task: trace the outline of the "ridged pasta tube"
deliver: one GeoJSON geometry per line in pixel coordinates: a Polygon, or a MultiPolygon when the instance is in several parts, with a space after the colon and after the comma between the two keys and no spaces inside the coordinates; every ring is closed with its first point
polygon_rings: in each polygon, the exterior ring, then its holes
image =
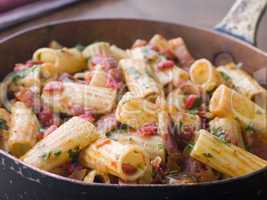
{"type": "Polygon", "coordinates": [[[119,64],[120,68],[122,69],[125,80],[128,88],[135,96],[140,97],[147,97],[152,95],[153,96],[157,95],[160,92],[157,84],[146,72],[147,68],[149,68],[143,60],[127,59],[122,59],[119,64]]]}
{"type": "Polygon", "coordinates": [[[9,133],[10,131],[10,136],[8,140],[8,148],[11,153],[12,154],[18,157],[22,156],[23,155],[35,145],[37,141],[37,134],[39,130],[40,126],[37,118],[30,108],[29,108],[24,104],[21,102],[16,102],[11,108],[11,121],[10,128],[9,133]]]}
{"type": "Polygon", "coordinates": [[[100,172],[105,173],[111,174],[121,178],[122,180],[127,181],[134,181],[139,178],[143,176],[149,164],[148,158],[144,150],[140,147],[136,145],[120,143],[107,138],[103,138],[98,140],[82,152],[81,151],[80,160],[83,165],[96,170],[100,172]]]}
{"type": "Polygon", "coordinates": [[[197,60],[191,65],[190,70],[190,77],[193,82],[193,83],[201,85],[202,88],[207,91],[211,91],[217,87],[221,82],[221,78],[219,73],[216,70],[209,60],[205,59],[201,59],[197,60]]]}
{"type": "Polygon", "coordinates": [[[42,72],[47,75],[45,76],[51,77],[59,75],[65,73],[73,73],[78,72],[84,69],[86,69],[86,61],[85,59],[80,52],[76,49],[69,49],[65,48],[61,49],[41,48],[34,52],[33,56],[33,60],[36,61],[41,61],[45,63],[50,63],[53,65],[42,65],[42,72]]]}
{"type": "Polygon", "coordinates": [[[263,133],[265,136],[267,132],[267,114],[265,110],[256,104],[246,97],[240,94],[224,85],[220,85],[213,94],[210,102],[209,109],[213,115],[220,117],[231,117],[239,120],[243,128],[248,126],[252,126],[258,133],[263,133]]]}
{"type": "Polygon", "coordinates": [[[110,89],[111,88],[98,87],[82,84],[70,82],[59,82],[62,86],[63,89],[60,91],[51,92],[44,89],[42,96],[43,103],[50,107],[56,112],[60,112],[69,114],[73,114],[72,109],[75,106],[83,108],[84,110],[88,110],[95,113],[99,113],[103,114],[111,111],[115,103],[116,99],[116,90],[110,89]]]}
{"type": "Polygon", "coordinates": [[[190,155],[195,159],[209,166],[226,175],[233,177],[245,175],[254,172],[263,168],[267,166],[267,161],[264,160],[238,147],[231,144],[227,144],[215,136],[204,130],[199,130],[199,136],[193,148],[190,155]]]}
{"type": "Polygon", "coordinates": [[[112,53],[110,49],[110,44],[106,42],[96,42],[94,43],[89,45],[84,49],[82,53],[85,58],[91,58],[97,56],[112,56],[112,53]]]}
{"type": "Polygon", "coordinates": [[[62,125],[57,129],[38,143],[28,152],[21,159],[26,163],[36,167],[44,170],[49,171],[71,160],[74,155],[79,153],[79,151],[83,149],[95,141],[99,136],[94,125],[86,120],[79,117],[73,117],[62,125]]]}
{"type": "Polygon", "coordinates": [[[151,123],[157,122],[157,118],[158,106],[142,98],[138,98],[133,95],[132,93],[128,92],[122,98],[118,104],[116,111],[116,119],[120,122],[124,124],[126,124],[132,127],[133,128],[137,129],[141,127],[146,124],[151,123]]]}
{"type": "Polygon", "coordinates": [[[103,69],[101,65],[97,65],[93,71],[92,72],[92,77],[90,83],[90,85],[100,87],[105,87],[106,85],[107,76],[105,71],[103,69]]]}
{"type": "Polygon", "coordinates": [[[232,85],[236,91],[249,98],[250,99],[254,100],[254,101],[265,109],[266,109],[267,101],[267,91],[254,79],[247,73],[243,70],[239,69],[234,65],[225,65],[227,66],[222,66],[217,68],[217,70],[221,73],[224,78],[227,85],[232,85]]]}

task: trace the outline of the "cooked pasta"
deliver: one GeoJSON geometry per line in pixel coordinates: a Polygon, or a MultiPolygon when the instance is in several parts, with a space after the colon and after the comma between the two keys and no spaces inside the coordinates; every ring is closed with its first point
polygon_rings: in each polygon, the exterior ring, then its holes
{"type": "Polygon", "coordinates": [[[13,72],[7,75],[1,84],[0,101],[0,149],[6,151],[28,164],[45,171],[89,184],[99,183],[108,184],[188,184],[218,180],[245,175],[266,167],[267,163],[267,130],[266,89],[233,62],[222,66],[217,66],[206,58],[196,59],[190,53],[185,41],[180,37],[168,39],[162,35],[157,34],[147,41],[138,38],[129,49],[123,49],[116,44],[100,41],[89,44],[78,44],[73,47],[67,47],[53,40],[46,48],[37,49],[30,60],[15,65],[13,72]]]}

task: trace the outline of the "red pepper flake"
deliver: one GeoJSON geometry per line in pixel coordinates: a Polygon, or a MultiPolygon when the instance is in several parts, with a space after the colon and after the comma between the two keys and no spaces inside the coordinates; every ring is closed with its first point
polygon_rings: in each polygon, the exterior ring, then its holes
{"type": "Polygon", "coordinates": [[[186,98],[185,103],[185,108],[188,109],[199,108],[199,106],[200,106],[202,102],[201,101],[201,97],[197,95],[190,95],[186,98]]]}
{"type": "Polygon", "coordinates": [[[122,169],[125,174],[129,175],[133,175],[139,170],[134,166],[132,165],[127,163],[123,163],[122,165],[122,169]]]}
{"type": "Polygon", "coordinates": [[[158,129],[156,124],[152,123],[153,124],[147,124],[137,130],[137,133],[141,135],[142,136],[152,136],[157,134],[157,129],[158,129]]]}
{"type": "Polygon", "coordinates": [[[106,71],[110,69],[117,68],[118,64],[116,60],[112,57],[100,55],[93,57],[91,61],[92,65],[102,65],[104,69],[105,71],[106,69],[106,71]]]}
{"type": "Polygon", "coordinates": [[[92,112],[88,111],[86,111],[81,115],[80,116],[80,117],[90,122],[94,122],[96,120],[95,117],[92,112]]]}
{"type": "Polygon", "coordinates": [[[62,92],[64,89],[63,83],[58,81],[52,81],[47,84],[45,86],[43,90],[46,92],[51,93],[58,92],[62,92]]]}
{"type": "Polygon", "coordinates": [[[166,61],[162,61],[158,63],[157,67],[159,70],[163,70],[172,68],[176,65],[175,64],[172,60],[164,60],[166,61]]]}
{"type": "Polygon", "coordinates": [[[101,147],[107,144],[110,144],[111,143],[110,139],[107,138],[97,141],[98,142],[94,145],[98,148],[101,147]]]}

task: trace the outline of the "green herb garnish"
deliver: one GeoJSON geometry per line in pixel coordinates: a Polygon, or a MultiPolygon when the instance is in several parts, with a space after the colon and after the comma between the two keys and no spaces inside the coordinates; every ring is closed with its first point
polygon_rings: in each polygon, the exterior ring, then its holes
{"type": "Polygon", "coordinates": [[[21,71],[15,73],[12,78],[12,82],[15,82],[19,79],[25,78],[27,75],[33,72],[37,69],[39,69],[39,66],[38,65],[34,65],[33,67],[25,69],[21,71]]]}
{"type": "Polygon", "coordinates": [[[245,132],[251,134],[255,133],[255,128],[254,128],[252,123],[249,123],[244,129],[245,132]]]}
{"type": "Polygon", "coordinates": [[[226,144],[229,142],[226,141],[225,134],[224,130],[220,127],[215,127],[217,128],[213,128],[211,129],[211,133],[216,136],[219,140],[226,144]]]}
{"type": "Polygon", "coordinates": [[[78,146],[73,149],[70,149],[68,152],[69,159],[73,162],[77,161],[78,159],[79,154],[80,150],[80,147],[78,146]]]}
{"type": "Polygon", "coordinates": [[[43,159],[45,160],[49,160],[51,158],[52,154],[51,150],[50,152],[44,153],[42,156],[43,159]]]}
{"type": "Polygon", "coordinates": [[[54,156],[57,157],[59,157],[62,153],[62,151],[60,150],[58,150],[54,152],[54,156]]]}
{"type": "Polygon", "coordinates": [[[227,81],[231,80],[231,77],[229,76],[225,73],[224,72],[220,72],[221,77],[227,82],[227,81]]]}

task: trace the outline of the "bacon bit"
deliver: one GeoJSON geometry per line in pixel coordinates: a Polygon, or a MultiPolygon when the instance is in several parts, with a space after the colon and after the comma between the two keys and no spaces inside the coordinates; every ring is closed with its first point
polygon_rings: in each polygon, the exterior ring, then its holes
{"type": "Polygon", "coordinates": [[[90,122],[94,122],[96,120],[94,115],[91,113],[93,112],[85,111],[86,112],[79,116],[82,118],[90,122]]]}
{"type": "Polygon", "coordinates": [[[40,96],[35,96],[33,92],[31,90],[23,88],[24,89],[22,89],[17,93],[15,95],[18,100],[22,102],[28,107],[32,108],[37,111],[39,111],[41,108],[41,101],[39,97],[40,96]]]}
{"type": "Polygon", "coordinates": [[[139,39],[137,39],[132,46],[132,49],[146,46],[147,45],[147,41],[139,39]]]}
{"type": "Polygon", "coordinates": [[[101,147],[107,144],[110,144],[111,142],[111,140],[107,138],[97,141],[98,142],[94,145],[98,148],[101,147]]]}
{"type": "Polygon", "coordinates": [[[41,112],[38,113],[38,117],[42,124],[47,127],[53,125],[59,126],[60,125],[60,121],[59,117],[58,117],[55,115],[54,114],[49,108],[45,106],[41,111],[41,112]]]}
{"type": "Polygon", "coordinates": [[[185,108],[188,109],[192,109],[193,108],[195,103],[196,103],[197,99],[200,98],[198,95],[189,95],[186,99],[185,104],[185,108]]]}
{"type": "Polygon", "coordinates": [[[45,86],[43,90],[46,92],[51,93],[58,92],[62,92],[64,89],[63,83],[58,81],[52,81],[47,84],[45,86]]]}
{"type": "Polygon", "coordinates": [[[176,65],[175,64],[174,62],[170,60],[165,60],[167,61],[162,61],[158,63],[157,67],[159,70],[163,70],[172,68],[176,65]]]}
{"type": "Polygon", "coordinates": [[[123,163],[122,165],[122,169],[125,174],[129,175],[133,175],[139,170],[134,166],[130,164],[124,163],[123,163]]]}
{"type": "Polygon", "coordinates": [[[91,61],[92,65],[93,65],[95,66],[99,64],[103,66],[104,70],[106,70],[106,71],[110,69],[117,68],[118,64],[116,60],[112,57],[98,55],[98,56],[93,57],[91,61]]]}
{"type": "Polygon", "coordinates": [[[157,128],[156,124],[152,123],[153,124],[147,124],[137,130],[137,133],[141,135],[142,136],[152,136],[157,134],[157,132],[158,128],[157,128]]]}

